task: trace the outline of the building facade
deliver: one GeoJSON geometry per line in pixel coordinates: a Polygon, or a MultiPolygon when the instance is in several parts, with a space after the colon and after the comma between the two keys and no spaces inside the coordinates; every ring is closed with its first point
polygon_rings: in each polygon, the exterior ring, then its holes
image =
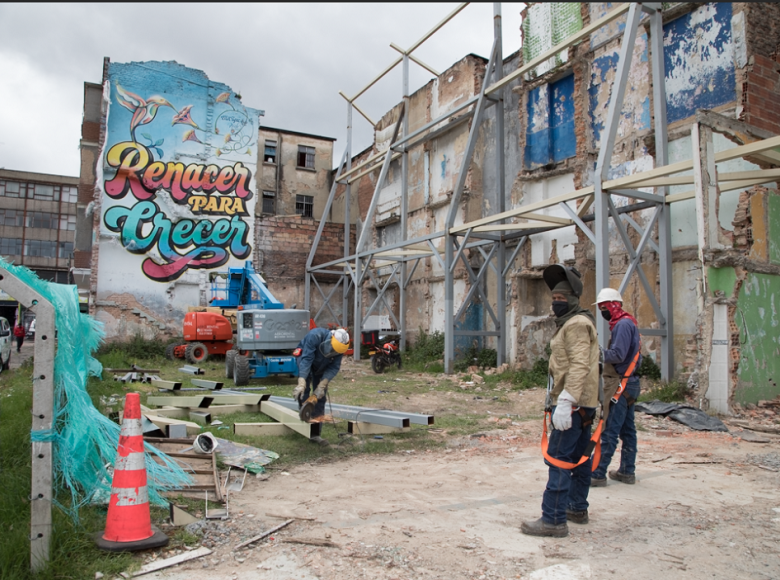
{"type": "MultiPolygon", "coordinates": [[[[408,154],[406,231],[401,231],[401,160],[391,161],[385,182],[374,199],[382,158],[360,178],[349,177],[353,197],[357,191],[362,221],[370,227],[375,249],[443,231],[453,192],[462,182],[462,196],[455,210],[455,228],[506,210],[518,209],[592,186],[606,124],[626,21],[625,13],[511,82],[503,92],[503,190],[496,181],[496,106],[485,110],[464,177],[461,173],[475,104],[402,147],[408,154]],[[372,217],[367,213],[373,199],[376,205],[372,217]]],[[[780,291],[780,260],[776,252],[780,231],[776,183],[713,189],[703,199],[688,193],[693,185],[671,185],[668,192],[682,200],[670,205],[673,302],[673,376],[689,383],[702,407],[728,412],[730,403],[770,399],[780,393],[774,379],[780,371],[780,325],[768,314],[780,291]]],[[[662,7],[662,44],[670,163],[689,161],[705,150],[716,156],[723,150],[780,134],[780,6],[773,3],[674,3],[662,7]]],[[[506,248],[513,260],[506,277],[507,357],[511,363],[529,368],[542,356],[555,328],[549,312],[549,293],[540,275],[546,265],[559,262],[574,265],[585,275],[584,304],[595,301],[597,258],[591,238],[574,225],[533,233],[546,223],[572,223],[569,214],[557,204],[515,221],[515,243],[506,248]]],[[[645,15],[630,51],[631,63],[608,180],[656,168],[655,135],[650,27],[645,15]]],[[[658,329],[655,305],[660,302],[658,236],[653,208],[625,212],[620,230],[611,220],[608,233],[610,285],[617,287],[629,269],[638,268],[649,281],[650,297],[636,275],[622,290],[626,309],[636,315],[642,328],[658,329]],[[651,233],[637,264],[624,246],[624,237],[637,248],[647,227],[651,233]]],[[[595,3],[533,3],[523,13],[523,51],[503,59],[504,77],[617,8],[614,4],[595,3]]],[[[410,134],[475,98],[483,87],[486,59],[470,55],[449,68],[409,97],[405,114],[410,134]]],[[[496,331],[497,283],[486,256],[475,248],[462,250],[453,266],[454,304],[463,304],[455,319],[456,332],[496,331]]],[[[442,259],[425,257],[405,280],[407,333],[444,331],[446,286],[442,259]]],[[[361,286],[363,304],[375,304],[378,291],[389,286],[383,297],[385,308],[401,319],[396,270],[382,265],[361,286]]],[[[780,157],[773,153],[713,162],[711,174],[752,172],[777,166],[780,157]]],[[[400,103],[376,124],[374,147],[353,159],[354,166],[386,150],[400,115],[400,103]]],[[[643,341],[643,352],[661,365],[661,339],[650,331],[643,341]]],[[[614,196],[617,214],[642,199],[614,196]]],[[[478,347],[497,348],[495,340],[480,337],[478,347]]],[[[443,256],[444,237],[430,240],[443,256]]],[[[407,252],[431,253],[424,244],[407,252]]],[[[464,339],[460,350],[476,340],[464,339]]]]}
{"type": "MultiPolygon", "coordinates": [[[[73,283],[72,269],[76,226],[76,205],[78,193],[78,178],[63,176],[0,169],[0,255],[9,262],[27,267],[35,272],[42,279],[64,284],[73,283]]],[[[18,303],[10,296],[0,296],[0,315],[12,322],[15,318],[14,311],[18,303]]]]}
{"type": "Polygon", "coordinates": [[[207,306],[210,296],[209,274],[252,261],[256,270],[269,276],[269,286],[282,302],[303,304],[298,298],[305,271],[284,270],[302,259],[305,266],[311,244],[297,233],[316,226],[329,190],[333,139],[288,131],[260,128],[263,112],[247,107],[229,86],[210,80],[204,72],[170,62],[113,63],[105,59],[102,84],[85,83],[78,207],[79,233],[76,240],[76,273],[88,282],[91,313],[105,324],[108,339],[124,339],[137,334],[148,336],[181,336],[183,316],[191,306],[207,306]]]}

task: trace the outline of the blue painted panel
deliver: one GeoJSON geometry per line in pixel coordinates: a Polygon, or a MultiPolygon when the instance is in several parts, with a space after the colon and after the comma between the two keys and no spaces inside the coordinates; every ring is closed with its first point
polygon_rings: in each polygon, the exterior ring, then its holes
{"type": "Polygon", "coordinates": [[[524,161],[527,168],[533,169],[574,156],[576,152],[576,143],[574,131],[574,104],[573,99],[574,79],[571,75],[554,83],[543,85],[529,92],[527,105],[528,123],[524,161]]]}
{"type": "MultiPolygon", "coordinates": [[[[482,302],[471,302],[462,317],[462,321],[455,321],[455,330],[471,330],[469,331],[483,330],[484,308],[482,302]]],[[[456,336],[454,341],[455,357],[459,358],[468,350],[476,340],[478,350],[484,348],[484,341],[483,337],[466,336],[456,336]]]]}
{"type": "Polygon", "coordinates": [[[535,168],[548,164],[550,159],[549,110],[549,85],[545,84],[534,89],[528,93],[527,110],[527,130],[524,160],[526,168],[535,168]]]}
{"type": "Polygon", "coordinates": [[[601,131],[603,131],[607,111],[609,102],[607,98],[603,105],[603,110],[599,110],[599,92],[602,84],[608,82],[608,76],[609,72],[616,69],[619,57],[618,53],[610,53],[595,59],[592,64],[591,82],[588,90],[589,94],[589,100],[591,121],[593,134],[593,144],[596,148],[600,142],[601,131]]]}
{"type": "Polygon", "coordinates": [[[667,97],[667,118],[670,123],[692,116],[698,108],[708,109],[729,103],[736,99],[735,73],[733,58],[733,42],[731,30],[732,3],[719,2],[708,4],[665,25],[664,30],[664,57],[667,97]]]}
{"type": "Polygon", "coordinates": [[[551,125],[552,159],[557,162],[575,155],[576,151],[576,142],[574,130],[574,102],[573,98],[574,86],[574,77],[571,75],[550,85],[551,125]]]}

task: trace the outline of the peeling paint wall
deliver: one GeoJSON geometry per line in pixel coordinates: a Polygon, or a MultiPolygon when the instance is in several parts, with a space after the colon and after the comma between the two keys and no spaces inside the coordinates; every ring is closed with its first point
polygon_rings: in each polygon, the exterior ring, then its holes
{"type": "Polygon", "coordinates": [[[704,5],[664,26],[664,64],[666,73],[667,117],[669,124],[692,116],[698,108],[712,109],[736,100],[734,56],[734,45],[731,32],[732,4],[725,2],[717,2],[704,5]]]}

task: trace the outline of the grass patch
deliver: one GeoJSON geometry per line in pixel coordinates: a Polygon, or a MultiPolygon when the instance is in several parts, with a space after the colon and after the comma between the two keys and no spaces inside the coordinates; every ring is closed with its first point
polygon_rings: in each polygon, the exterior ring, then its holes
{"type": "MultiPolygon", "coordinates": [[[[31,463],[30,441],[32,392],[28,370],[24,367],[3,374],[0,383],[0,517],[2,536],[0,543],[0,578],[11,580],[30,578],[30,541],[28,537],[30,521],[31,463]]],[[[79,522],[75,523],[58,509],[53,509],[53,532],[49,564],[34,578],[42,580],[68,578],[93,578],[98,571],[110,576],[128,569],[133,563],[132,556],[125,554],[111,554],[98,550],[90,534],[103,530],[105,523],[105,508],[91,507],[81,508],[79,522]]],[[[69,498],[61,494],[59,500],[65,502],[69,498]]]]}
{"type": "MultiPolygon", "coordinates": [[[[270,468],[284,468],[298,464],[340,460],[362,454],[376,455],[437,449],[443,447],[450,436],[464,436],[496,427],[486,410],[493,410],[506,401],[502,393],[481,393],[486,399],[498,394],[499,400],[480,401],[480,411],[437,413],[434,427],[415,425],[407,432],[386,434],[377,439],[372,435],[348,435],[346,421],[323,425],[322,435],[331,445],[324,448],[296,434],[278,437],[234,436],[232,430],[233,423],[272,421],[263,415],[247,413],[217,416],[227,429],[212,425],[204,429],[220,437],[274,451],[281,456],[270,468]]],[[[30,578],[30,559],[29,542],[31,458],[30,440],[32,392],[31,386],[32,360],[18,369],[0,374],[0,561],[0,578],[7,580],[30,578]]],[[[405,410],[411,398],[418,406],[429,399],[433,408],[443,394],[457,389],[452,380],[436,373],[443,370],[439,361],[443,347],[443,334],[435,333],[418,342],[416,354],[405,353],[406,360],[415,361],[419,368],[389,369],[382,375],[372,373],[369,363],[345,364],[330,388],[331,402],[381,409],[405,410]]],[[[88,506],[79,510],[78,524],[55,507],[50,563],[36,578],[47,580],[68,578],[91,579],[99,571],[109,577],[139,566],[139,559],[134,555],[102,552],[94,545],[92,535],[105,527],[106,506],[88,506]]],[[[188,388],[194,376],[178,372],[184,360],[170,361],[163,357],[165,343],[135,337],[132,341],[104,346],[96,356],[106,368],[126,368],[135,363],[139,368],[156,369],[163,380],[178,381],[188,388]]],[[[116,382],[112,373],[104,372],[102,377],[89,377],[87,389],[95,406],[103,413],[120,412],[126,392],[140,392],[144,404],[150,395],[160,394],[152,384],[116,382]]],[[[286,376],[250,380],[250,386],[262,386],[266,389],[255,393],[290,397],[297,380],[286,376]]],[[[225,381],[224,359],[215,357],[200,366],[205,372],[199,379],[225,381]]],[[[492,381],[511,380],[521,389],[533,381],[523,370],[488,378],[492,381]]],[[[194,545],[198,538],[181,530],[172,537],[172,546],[194,545]]],[[[180,497],[174,503],[185,505],[190,513],[204,512],[203,501],[180,497]]],[[[160,523],[167,518],[167,509],[151,507],[152,522],[160,523]]]]}
{"type": "Polygon", "coordinates": [[[676,402],[684,402],[690,391],[686,383],[679,381],[661,382],[652,383],[651,389],[644,393],[640,394],[639,398],[639,402],[646,402],[656,400],[669,403],[676,402]]]}

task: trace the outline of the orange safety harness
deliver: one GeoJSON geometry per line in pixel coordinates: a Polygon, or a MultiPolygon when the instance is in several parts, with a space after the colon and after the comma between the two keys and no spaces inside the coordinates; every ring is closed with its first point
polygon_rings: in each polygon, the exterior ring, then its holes
{"type": "Polygon", "coordinates": [[[611,399],[611,403],[617,404],[618,400],[625,390],[628,381],[630,377],[631,377],[636,366],[640,355],[641,349],[641,338],[639,342],[639,347],[633,359],[629,365],[620,382],[620,385],[618,389],[611,399]]]}
{"type": "Polygon", "coordinates": [[[566,462],[559,459],[555,458],[548,454],[547,422],[551,415],[550,411],[545,411],[541,448],[544,458],[553,465],[560,468],[570,470],[575,468],[584,463],[592,457],[593,460],[592,467],[593,472],[599,465],[601,453],[601,435],[603,424],[603,420],[599,420],[598,425],[590,440],[588,445],[584,451],[583,455],[577,463],[566,462]]]}

